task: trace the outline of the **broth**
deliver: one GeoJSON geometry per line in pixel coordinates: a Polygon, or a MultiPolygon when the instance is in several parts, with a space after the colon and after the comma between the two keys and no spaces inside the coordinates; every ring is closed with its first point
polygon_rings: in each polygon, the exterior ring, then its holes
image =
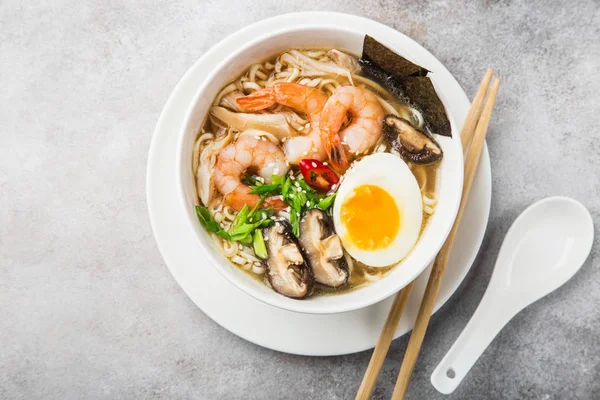
{"type": "MultiPolygon", "coordinates": [[[[288,81],[318,88],[329,96],[340,86],[351,84],[350,77],[338,74],[325,74],[307,73],[290,64],[285,69],[283,63],[293,54],[297,57],[306,57],[318,63],[327,62],[328,49],[304,49],[302,50],[289,50],[273,56],[262,62],[252,65],[236,79],[224,87],[215,99],[214,105],[235,111],[235,96],[245,95],[278,82],[288,81]]],[[[382,278],[402,262],[385,267],[372,267],[358,261],[345,253],[350,269],[349,281],[341,287],[335,288],[319,284],[315,285],[313,295],[329,295],[349,292],[365,286],[382,278]]],[[[419,239],[435,209],[438,181],[439,161],[428,164],[407,163],[419,186],[423,202],[423,216],[419,239]]],[[[392,113],[407,120],[417,128],[423,128],[423,118],[418,111],[412,108],[371,80],[359,74],[352,74],[353,83],[358,86],[367,88],[379,96],[381,105],[387,115],[392,113]]],[[[259,257],[246,258],[248,246],[230,242],[211,232],[212,237],[232,264],[248,273],[251,277],[270,286],[264,264],[259,257]]],[[[221,120],[212,114],[207,119],[199,133],[194,150],[194,175],[200,176],[199,169],[203,167],[203,151],[229,135],[233,136],[228,140],[236,141],[240,133],[234,131],[221,120]],[[212,133],[212,139],[202,139],[207,134],[212,133]]],[[[201,200],[201,204],[209,209],[214,218],[224,229],[228,228],[236,213],[223,207],[223,198],[219,196],[218,191],[213,190],[213,198],[205,203],[201,200]]],[[[269,111],[275,113],[289,113],[290,117],[287,121],[297,134],[302,131],[298,127],[307,126],[308,117],[283,106],[275,105],[269,111]]],[[[357,161],[368,155],[378,152],[394,152],[382,135],[381,139],[366,153],[356,157],[357,161]]],[[[197,181],[200,200],[205,182],[197,181]]],[[[298,175],[298,167],[292,164],[291,170],[298,175]]],[[[356,56],[345,53],[356,60],[356,56]]]]}

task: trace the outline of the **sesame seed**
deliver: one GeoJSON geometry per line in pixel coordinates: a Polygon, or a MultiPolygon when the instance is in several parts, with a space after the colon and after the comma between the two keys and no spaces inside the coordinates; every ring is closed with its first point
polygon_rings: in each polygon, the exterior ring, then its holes
{"type": "Polygon", "coordinates": [[[290,198],[294,198],[294,194],[292,193],[290,193],[289,196],[290,198]]]}
{"type": "Polygon", "coordinates": [[[257,140],[260,140],[260,136],[257,135],[253,137],[257,140]]]}
{"type": "Polygon", "coordinates": [[[328,164],[329,163],[325,161],[324,163],[323,161],[323,165],[327,166],[328,164]]]}
{"type": "Polygon", "coordinates": [[[280,141],[284,142],[289,138],[285,137],[280,141]]]}
{"type": "Polygon", "coordinates": [[[306,151],[302,153],[305,157],[308,153],[308,151],[306,151]]]}
{"type": "Polygon", "coordinates": [[[300,187],[296,187],[296,191],[299,192],[303,191],[302,190],[302,188],[300,187]]]}
{"type": "Polygon", "coordinates": [[[261,136],[261,140],[266,141],[267,139],[263,136],[261,136]]]}
{"type": "Polygon", "coordinates": [[[300,186],[299,182],[295,182],[294,184],[296,187],[300,187],[300,186]]]}
{"type": "Polygon", "coordinates": [[[310,207],[310,201],[307,201],[306,204],[307,207],[310,207]]]}
{"type": "Polygon", "coordinates": [[[307,193],[306,190],[302,190],[302,193],[307,193]]]}
{"type": "Polygon", "coordinates": [[[291,180],[295,180],[296,179],[295,176],[294,176],[292,171],[290,171],[290,178],[291,180]]]}

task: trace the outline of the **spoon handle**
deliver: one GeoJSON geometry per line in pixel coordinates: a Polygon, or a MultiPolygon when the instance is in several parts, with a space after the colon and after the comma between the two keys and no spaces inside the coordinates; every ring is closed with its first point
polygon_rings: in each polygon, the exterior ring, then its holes
{"type": "Polygon", "coordinates": [[[506,297],[506,293],[499,292],[497,286],[490,284],[479,306],[457,340],[433,372],[431,378],[431,382],[438,391],[444,394],[450,394],[456,389],[471,368],[499,332],[518,311],[512,305],[511,299],[506,297]]]}

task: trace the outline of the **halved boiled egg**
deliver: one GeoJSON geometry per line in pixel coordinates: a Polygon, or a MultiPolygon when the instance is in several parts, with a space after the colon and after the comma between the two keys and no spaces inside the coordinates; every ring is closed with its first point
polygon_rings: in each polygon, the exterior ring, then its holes
{"type": "Polygon", "coordinates": [[[377,153],[367,156],[356,163],[346,173],[338,190],[333,210],[334,225],[345,249],[353,258],[370,266],[379,267],[392,265],[406,257],[418,240],[422,223],[422,199],[418,183],[406,163],[398,156],[388,153],[377,153]]]}

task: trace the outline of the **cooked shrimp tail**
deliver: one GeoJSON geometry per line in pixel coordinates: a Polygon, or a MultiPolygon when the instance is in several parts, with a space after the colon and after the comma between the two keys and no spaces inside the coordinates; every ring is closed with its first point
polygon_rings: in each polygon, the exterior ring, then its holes
{"type": "Polygon", "coordinates": [[[272,86],[262,89],[251,94],[237,99],[236,101],[248,111],[257,111],[265,109],[277,103],[291,108],[297,111],[311,115],[320,112],[324,105],[327,99],[326,95],[318,89],[295,83],[284,83],[277,83],[272,86]]]}
{"type": "Polygon", "coordinates": [[[331,164],[334,168],[340,172],[344,172],[348,167],[348,159],[344,148],[339,135],[337,133],[327,136],[327,139],[322,141],[331,164]]]}
{"type": "Polygon", "coordinates": [[[251,94],[237,99],[236,101],[246,110],[250,112],[262,110],[266,109],[272,106],[276,103],[276,96],[272,86],[255,92],[251,94]]]}

